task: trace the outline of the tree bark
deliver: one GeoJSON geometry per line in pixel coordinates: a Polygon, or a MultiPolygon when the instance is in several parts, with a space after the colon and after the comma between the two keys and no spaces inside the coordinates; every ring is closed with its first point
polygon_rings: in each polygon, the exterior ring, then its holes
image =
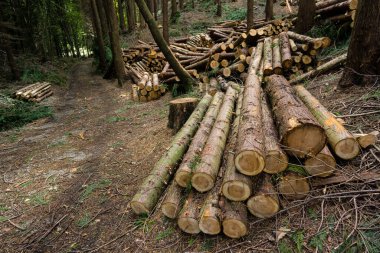
{"type": "Polygon", "coordinates": [[[273,0],[266,0],[265,12],[266,16],[265,20],[268,21],[273,19],[273,0]]]}
{"type": "Polygon", "coordinates": [[[358,155],[360,151],[359,145],[352,134],[348,131],[345,128],[324,106],[301,85],[296,85],[294,89],[299,98],[300,98],[324,129],[329,143],[336,155],[345,160],[352,159],[358,155]]]}
{"type": "Polygon", "coordinates": [[[247,0],[247,31],[248,33],[250,29],[253,28],[254,20],[254,12],[253,14],[254,8],[254,0],[247,0]]]}
{"type": "Polygon", "coordinates": [[[216,0],[217,7],[216,10],[216,16],[221,17],[222,15],[222,0],[216,0]]]}
{"type": "Polygon", "coordinates": [[[236,202],[230,201],[222,197],[220,205],[223,213],[223,223],[222,221],[223,229],[223,233],[227,236],[231,238],[240,238],[244,236],[248,233],[248,228],[249,228],[248,224],[247,209],[244,203],[240,202],[236,202]]]}
{"type": "Polygon", "coordinates": [[[206,234],[212,235],[216,235],[220,233],[222,228],[221,227],[222,217],[221,210],[219,206],[219,187],[215,186],[215,188],[211,190],[209,194],[208,194],[202,207],[199,224],[199,227],[202,232],[206,234]]]}
{"type": "Polygon", "coordinates": [[[322,150],[326,142],[326,136],[322,127],[315,121],[313,116],[302,102],[292,91],[292,89],[287,80],[282,76],[276,75],[268,76],[267,87],[267,92],[269,96],[278,128],[279,128],[279,132],[281,144],[284,146],[285,151],[291,155],[301,158],[307,157],[309,155],[316,155],[322,150]]]}
{"type": "Polygon", "coordinates": [[[161,208],[163,214],[167,217],[171,219],[175,219],[180,211],[182,207],[183,202],[182,199],[182,188],[173,180],[171,184],[168,188],[168,190],[164,200],[163,201],[161,208]]]}
{"type": "Polygon", "coordinates": [[[193,190],[188,196],[178,217],[177,223],[180,229],[186,233],[191,234],[197,234],[201,232],[200,228],[199,227],[200,211],[200,207],[201,207],[205,199],[206,195],[204,194],[197,193],[193,190]]]}
{"type": "Polygon", "coordinates": [[[135,0],[126,0],[127,12],[128,29],[130,33],[131,32],[134,31],[136,27],[136,13],[135,4],[135,0]]]}
{"type": "Polygon", "coordinates": [[[214,96],[211,104],[198,130],[195,135],[187,152],[183,159],[181,164],[178,169],[175,176],[175,180],[181,187],[186,187],[190,184],[193,171],[200,162],[200,156],[209,135],[214,124],[220,108],[224,96],[224,92],[217,92],[214,96]]]}
{"type": "Polygon", "coordinates": [[[172,20],[175,16],[176,16],[178,11],[177,4],[177,0],[171,0],[171,16],[170,16],[172,20]]]}
{"type": "Polygon", "coordinates": [[[179,9],[182,10],[184,9],[184,0],[179,0],[179,9]]]}
{"type": "Polygon", "coordinates": [[[96,33],[96,38],[98,46],[99,60],[99,67],[103,72],[106,68],[106,62],[105,49],[103,37],[103,33],[102,32],[100,19],[97,6],[95,0],[91,0],[91,5],[93,21],[94,29],[96,33]]]}
{"type": "Polygon", "coordinates": [[[282,67],[285,69],[290,69],[293,63],[292,61],[290,45],[288,36],[286,32],[283,32],[279,34],[280,45],[281,57],[282,63],[282,67]]]}
{"type": "Polygon", "coordinates": [[[272,44],[272,39],[271,37],[267,37],[264,41],[264,56],[263,60],[264,68],[264,75],[267,76],[273,74],[273,70],[272,63],[273,58],[272,49],[273,49],[272,44]]]}
{"type": "Polygon", "coordinates": [[[13,52],[11,47],[8,41],[0,40],[3,44],[7,57],[7,61],[11,71],[13,80],[20,80],[20,73],[15,62],[13,52]]]}
{"type": "Polygon", "coordinates": [[[122,32],[126,32],[125,18],[124,15],[123,0],[118,0],[118,11],[119,17],[120,31],[122,32]]]}
{"type": "Polygon", "coordinates": [[[336,162],[328,147],[326,146],[325,146],[320,153],[313,157],[308,158],[305,162],[305,170],[311,175],[317,177],[327,177],[331,175],[332,175],[336,168],[336,162]]]}
{"type": "Polygon", "coordinates": [[[201,161],[195,170],[194,174],[191,181],[192,185],[196,190],[200,192],[204,192],[208,191],[213,188],[218,174],[221,162],[222,157],[230,127],[230,123],[232,116],[234,106],[237,93],[235,89],[231,87],[229,87],[223,100],[223,103],[219,112],[213,128],[212,129],[201,155],[201,161]]]}
{"type": "Polygon", "coordinates": [[[136,1],[137,4],[140,10],[147,22],[150,30],[155,41],[164,55],[166,59],[169,63],[179,78],[185,91],[191,91],[192,87],[195,82],[188,72],[184,69],[175,57],[159,30],[157,25],[145,2],[143,1],[136,1]]]}
{"type": "Polygon", "coordinates": [[[341,79],[339,82],[339,86],[343,88],[355,85],[363,85],[375,83],[380,74],[380,26],[380,1],[376,0],[368,0],[366,1],[358,1],[358,5],[355,18],[353,31],[350,42],[347,58],[347,62],[341,79]]]}
{"type": "Polygon", "coordinates": [[[163,27],[163,36],[166,42],[169,43],[169,21],[168,4],[168,0],[162,0],[162,9],[163,27]]]}
{"type": "Polygon", "coordinates": [[[280,43],[279,38],[274,38],[273,41],[272,46],[273,54],[273,59],[272,63],[273,71],[274,74],[282,74],[282,61],[280,47],[280,43]]]}
{"type": "Polygon", "coordinates": [[[168,127],[174,130],[174,133],[178,132],[187,120],[196,107],[198,100],[197,98],[181,98],[170,101],[169,106],[170,104],[169,110],[168,123],[168,127]]]}
{"type": "Polygon", "coordinates": [[[189,144],[198,127],[199,122],[201,121],[211,101],[212,96],[206,94],[199,103],[197,107],[184,126],[176,135],[170,147],[157,163],[141,185],[138,191],[134,196],[130,204],[133,210],[136,214],[149,213],[153,209],[170,179],[175,169],[176,165],[186,151],[189,144]]]}
{"type": "Polygon", "coordinates": [[[315,0],[301,0],[299,3],[298,15],[295,30],[299,33],[304,33],[308,31],[312,28],[314,24],[314,20],[316,9],[316,5],[315,0]]]}
{"type": "Polygon", "coordinates": [[[100,17],[101,27],[104,40],[109,34],[109,28],[107,19],[106,14],[105,8],[103,6],[103,1],[101,0],[96,0],[96,4],[98,9],[99,19],[100,17]]]}
{"type": "Polygon", "coordinates": [[[115,7],[113,3],[113,0],[104,0],[103,4],[106,11],[106,15],[108,23],[110,29],[109,31],[109,35],[111,42],[111,47],[114,67],[117,79],[118,79],[118,84],[121,88],[125,76],[124,61],[123,61],[119,35],[118,28],[117,15],[116,17],[115,7]]]}

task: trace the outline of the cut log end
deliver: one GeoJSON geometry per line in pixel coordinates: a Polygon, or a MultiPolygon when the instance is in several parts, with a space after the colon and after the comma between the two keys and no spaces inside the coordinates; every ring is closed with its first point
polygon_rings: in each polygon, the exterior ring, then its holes
{"type": "Polygon", "coordinates": [[[163,203],[161,209],[162,207],[162,213],[167,217],[173,219],[177,217],[178,210],[177,205],[170,203],[163,203]]]}
{"type": "Polygon", "coordinates": [[[304,199],[310,191],[310,187],[306,178],[302,176],[295,174],[292,173],[287,175],[283,177],[279,183],[278,187],[279,191],[285,198],[290,199],[304,199]]]}
{"type": "Polygon", "coordinates": [[[335,159],[331,156],[324,154],[321,153],[316,156],[308,159],[305,162],[305,169],[310,175],[320,177],[325,177],[329,176],[333,174],[335,170],[336,163],[335,159]]]}
{"type": "MultiPolygon", "coordinates": [[[[282,142],[286,146],[285,150],[290,154],[300,158],[304,158],[308,155],[316,155],[322,150],[325,145],[326,141],[326,136],[323,129],[319,126],[312,124],[304,124],[295,127],[284,136],[282,142]]],[[[298,124],[296,119],[294,124],[298,124]]]]}
{"type": "Polygon", "coordinates": [[[235,161],[236,168],[243,174],[252,176],[260,173],[263,171],[265,164],[264,158],[262,155],[255,151],[242,151],[236,156],[235,161]]]}
{"type": "Polygon", "coordinates": [[[202,232],[206,234],[212,235],[216,235],[220,233],[221,231],[221,225],[219,219],[218,219],[214,217],[202,217],[200,224],[199,222],[199,227],[202,232]]]}
{"type": "Polygon", "coordinates": [[[187,172],[189,171],[182,170],[177,172],[175,176],[175,180],[179,186],[180,185],[182,187],[186,187],[190,184],[191,178],[191,173],[187,172]]]}
{"type": "Polygon", "coordinates": [[[185,218],[179,218],[178,221],[178,225],[180,229],[186,233],[192,234],[196,234],[200,233],[200,230],[198,222],[196,219],[187,217],[183,217],[185,218]]]}
{"type": "Polygon", "coordinates": [[[343,159],[348,160],[352,159],[358,155],[360,151],[360,148],[358,142],[353,138],[348,138],[342,140],[337,143],[334,149],[336,155],[343,159]]]}
{"type": "Polygon", "coordinates": [[[133,209],[134,213],[139,215],[140,214],[145,214],[149,213],[149,212],[148,208],[144,206],[145,205],[141,203],[136,201],[134,201],[130,203],[131,208],[133,209]]]}
{"type": "Polygon", "coordinates": [[[233,219],[225,219],[223,222],[223,233],[227,236],[231,238],[238,238],[242,237],[246,235],[248,231],[248,229],[245,223],[239,220],[233,219]]]}
{"type": "Polygon", "coordinates": [[[271,150],[273,151],[268,151],[265,158],[265,167],[263,171],[270,174],[275,174],[283,171],[287,168],[288,164],[288,159],[287,155],[282,152],[279,152],[275,150],[271,150]]]}
{"type": "Polygon", "coordinates": [[[191,181],[192,186],[199,192],[205,192],[211,190],[214,185],[214,181],[212,177],[208,174],[201,172],[197,173],[195,173],[192,178],[191,181]]]}
{"type": "Polygon", "coordinates": [[[253,215],[259,218],[268,218],[274,216],[279,210],[279,203],[277,199],[269,195],[258,195],[249,199],[247,203],[248,208],[252,215],[253,215]]]}
{"type": "Polygon", "coordinates": [[[247,199],[248,199],[251,194],[251,190],[250,186],[243,182],[239,181],[231,181],[224,183],[222,189],[223,195],[228,199],[234,201],[243,201],[247,199]]]}

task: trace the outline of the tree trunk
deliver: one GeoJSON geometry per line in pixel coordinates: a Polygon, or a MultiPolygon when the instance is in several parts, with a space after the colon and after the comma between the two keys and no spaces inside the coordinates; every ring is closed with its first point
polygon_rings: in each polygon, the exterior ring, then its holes
{"type": "Polygon", "coordinates": [[[332,175],[336,168],[336,162],[328,147],[326,146],[325,146],[320,153],[313,157],[308,158],[305,162],[305,169],[310,175],[318,177],[327,177],[331,175],[332,175]]]}
{"type": "Polygon", "coordinates": [[[301,85],[294,86],[295,91],[298,96],[308,108],[310,112],[314,115],[315,119],[319,122],[324,129],[329,143],[336,155],[343,159],[352,159],[358,155],[360,151],[359,145],[352,134],[348,131],[345,128],[317,99],[313,96],[301,85]]]}
{"type": "Polygon", "coordinates": [[[201,212],[199,223],[199,227],[200,229],[204,234],[215,235],[219,234],[221,232],[221,228],[222,216],[221,210],[219,207],[219,187],[215,186],[215,188],[208,194],[206,199],[202,207],[201,212]]]}
{"type": "Polygon", "coordinates": [[[126,0],[127,12],[127,16],[128,28],[129,32],[131,32],[135,30],[136,26],[136,13],[135,4],[135,0],[126,0]]]}
{"type": "Polygon", "coordinates": [[[272,65],[273,69],[273,73],[278,75],[282,74],[282,61],[280,47],[280,43],[279,38],[274,38],[273,41],[272,45],[273,55],[273,60],[272,65]]]}
{"type": "Polygon", "coordinates": [[[172,20],[174,17],[175,17],[178,11],[177,4],[177,0],[171,0],[171,16],[170,16],[172,20]]]}
{"type": "Polygon", "coordinates": [[[369,0],[365,1],[358,1],[358,6],[354,23],[353,34],[352,32],[348,53],[346,66],[341,79],[339,82],[339,86],[343,88],[355,85],[359,85],[374,84],[379,77],[380,73],[380,28],[380,1],[376,0],[369,0]]]}
{"type": "Polygon", "coordinates": [[[158,0],[153,0],[154,17],[157,22],[158,19],[158,15],[157,17],[158,13],[158,0]]]}
{"type": "Polygon", "coordinates": [[[161,206],[162,213],[167,217],[171,219],[172,219],[176,218],[182,207],[182,202],[183,204],[182,197],[182,188],[173,180],[171,184],[168,188],[168,190],[164,200],[161,206]]]}
{"type": "Polygon", "coordinates": [[[96,38],[98,46],[99,62],[99,67],[103,72],[106,68],[106,62],[105,49],[103,37],[103,33],[102,32],[100,19],[97,6],[95,0],[91,0],[91,5],[93,21],[94,29],[96,33],[96,38]]]}
{"type": "Polygon", "coordinates": [[[214,96],[211,104],[198,130],[195,135],[187,152],[183,159],[181,164],[178,169],[175,176],[175,180],[181,187],[186,187],[190,184],[193,171],[200,161],[200,156],[209,135],[214,124],[220,108],[224,96],[224,92],[217,92],[214,96]]]}
{"type": "Polygon", "coordinates": [[[0,40],[3,44],[7,57],[7,61],[11,71],[13,80],[20,80],[20,73],[15,62],[13,52],[11,47],[8,41],[0,40]]]}
{"type": "Polygon", "coordinates": [[[147,213],[152,211],[170,179],[175,169],[176,165],[186,151],[189,144],[198,127],[199,122],[201,121],[211,101],[212,96],[206,94],[199,103],[197,107],[184,126],[176,135],[170,147],[157,163],[141,185],[138,191],[134,196],[130,204],[133,210],[136,214],[147,213]]]}
{"type": "Polygon", "coordinates": [[[241,109],[243,98],[243,90],[241,90],[239,96],[236,108],[235,118],[232,126],[231,135],[230,135],[227,148],[228,152],[227,159],[225,163],[225,172],[222,185],[222,192],[225,197],[230,200],[235,201],[243,201],[249,198],[252,192],[253,187],[253,183],[251,177],[245,175],[238,172],[235,165],[234,158],[234,148],[236,144],[238,132],[240,121],[241,109]]]}
{"type": "Polygon", "coordinates": [[[125,18],[124,15],[123,0],[118,0],[118,11],[119,17],[120,31],[122,32],[126,32],[125,18]]]}
{"type": "Polygon", "coordinates": [[[162,10],[163,28],[163,36],[166,42],[169,43],[169,21],[168,4],[168,0],[162,0],[162,10]]]}
{"type": "Polygon", "coordinates": [[[196,190],[200,192],[204,192],[208,191],[213,188],[218,174],[221,162],[222,157],[230,127],[230,122],[231,120],[237,93],[235,89],[231,87],[229,87],[223,100],[223,103],[219,112],[213,128],[212,129],[201,155],[201,160],[199,164],[196,168],[193,176],[191,181],[192,185],[196,190]]]}
{"type": "Polygon", "coordinates": [[[253,28],[254,20],[254,12],[253,14],[254,8],[254,0],[247,0],[247,31],[248,33],[250,29],[253,28]]]}
{"type": "Polygon", "coordinates": [[[307,157],[309,155],[316,155],[322,150],[326,142],[326,136],[322,127],[315,121],[313,116],[298,97],[292,93],[292,89],[287,80],[282,76],[276,75],[268,76],[267,87],[267,92],[270,98],[277,125],[279,129],[280,140],[286,152],[294,156],[301,158],[307,157]],[[306,139],[305,136],[309,136],[306,139]]]}
{"type": "Polygon", "coordinates": [[[195,82],[188,72],[184,69],[175,57],[159,30],[157,25],[151,13],[150,13],[146,4],[144,1],[136,1],[137,4],[140,10],[147,22],[153,37],[160,49],[180,80],[182,84],[185,91],[191,91],[192,87],[195,82]]]}
{"type": "Polygon", "coordinates": [[[97,8],[98,8],[98,12],[101,24],[101,27],[104,40],[109,34],[109,28],[106,13],[105,9],[103,5],[103,1],[101,0],[96,0],[97,8]]]}
{"type": "Polygon", "coordinates": [[[291,68],[293,63],[292,58],[289,40],[288,36],[286,32],[283,32],[279,34],[280,46],[281,55],[282,67],[285,69],[289,69],[291,68]]]}
{"type": "Polygon", "coordinates": [[[271,37],[267,37],[264,41],[264,56],[263,60],[264,68],[264,75],[267,76],[273,74],[273,70],[272,63],[273,58],[272,49],[273,49],[272,44],[272,39],[271,37]]]}
{"type": "Polygon", "coordinates": [[[255,216],[261,218],[268,218],[274,216],[279,210],[280,206],[278,197],[273,185],[271,181],[271,176],[267,174],[264,174],[261,181],[257,191],[247,202],[247,206],[249,211],[255,216]]]}
{"type": "Polygon", "coordinates": [[[277,130],[274,124],[273,116],[267,102],[266,95],[262,92],[262,116],[263,126],[265,138],[265,148],[266,152],[265,161],[265,166],[263,171],[267,173],[274,174],[284,171],[288,166],[288,158],[278,143],[279,143],[277,130]]]}
{"type": "Polygon", "coordinates": [[[112,54],[115,72],[118,80],[118,85],[121,87],[123,83],[123,80],[125,76],[124,62],[123,60],[122,53],[120,45],[120,41],[118,29],[118,25],[117,18],[115,10],[115,7],[113,3],[113,0],[104,0],[104,2],[103,2],[109,27],[110,28],[109,33],[109,38],[110,36],[112,54]]]}
{"type": "Polygon", "coordinates": [[[169,113],[168,118],[168,127],[174,130],[174,133],[177,133],[180,129],[185,123],[196,107],[198,100],[197,98],[181,98],[170,101],[169,113]]]}
{"type": "Polygon", "coordinates": [[[299,33],[305,33],[310,30],[313,26],[314,24],[314,20],[316,9],[316,5],[315,0],[301,0],[299,3],[298,15],[295,30],[299,33]]]}
{"type": "Polygon", "coordinates": [[[278,186],[278,190],[281,195],[287,199],[293,200],[293,199],[297,200],[306,198],[310,190],[310,187],[308,181],[306,177],[300,174],[296,173],[292,171],[287,171],[280,179],[278,186]]]}
{"type": "Polygon", "coordinates": [[[266,16],[266,21],[272,20],[273,18],[273,0],[266,0],[265,12],[266,16]]]}
{"type": "Polygon", "coordinates": [[[206,196],[205,194],[196,193],[195,191],[192,191],[188,196],[178,217],[177,223],[180,229],[185,232],[189,234],[197,234],[201,232],[200,228],[199,227],[200,211],[200,207],[202,206],[206,196]]]}
{"type": "Polygon", "coordinates": [[[216,16],[221,17],[222,15],[222,0],[216,0],[217,7],[216,10],[216,16]]]}
{"type": "Polygon", "coordinates": [[[248,225],[247,208],[244,203],[240,202],[236,202],[230,201],[224,198],[222,198],[220,202],[222,203],[220,205],[223,212],[223,223],[222,221],[223,229],[223,233],[227,236],[231,238],[240,238],[244,236],[248,233],[249,226],[248,225]]]}

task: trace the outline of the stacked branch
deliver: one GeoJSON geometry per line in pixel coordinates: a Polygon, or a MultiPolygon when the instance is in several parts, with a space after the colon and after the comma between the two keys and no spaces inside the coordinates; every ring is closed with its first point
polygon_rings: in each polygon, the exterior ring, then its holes
{"type": "Polygon", "coordinates": [[[132,87],[131,96],[134,101],[146,102],[158,99],[166,93],[166,87],[160,83],[159,79],[158,74],[151,74],[147,72],[143,72],[141,75],[138,71],[130,69],[131,76],[134,76],[133,80],[139,80],[132,87]]]}
{"type": "Polygon", "coordinates": [[[54,93],[52,92],[50,83],[46,82],[39,82],[32,84],[18,90],[14,93],[14,97],[21,100],[25,100],[35,102],[40,102],[44,99],[52,95],[54,93]]]}

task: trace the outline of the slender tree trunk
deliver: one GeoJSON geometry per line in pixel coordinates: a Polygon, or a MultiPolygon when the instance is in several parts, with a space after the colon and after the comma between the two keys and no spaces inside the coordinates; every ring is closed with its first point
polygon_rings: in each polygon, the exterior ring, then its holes
{"type": "Polygon", "coordinates": [[[118,0],[118,10],[119,18],[120,28],[121,32],[126,32],[125,18],[124,15],[123,0],[118,0]]]}
{"type": "Polygon", "coordinates": [[[253,27],[254,19],[253,10],[254,12],[254,0],[247,0],[247,31],[248,31],[253,27]]]}
{"type": "Polygon", "coordinates": [[[162,0],[162,8],[163,26],[163,36],[166,42],[169,43],[169,21],[168,4],[168,0],[162,0]]]}
{"type": "Polygon", "coordinates": [[[135,1],[133,0],[126,0],[127,11],[127,15],[128,27],[129,32],[134,31],[136,27],[136,18],[135,1]]]}
{"type": "Polygon", "coordinates": [[[7,57],[7,61],[9,66],[12,73],[12,78],[15,80],[19,80],[20,78],[20,73],[15,62],[13,52],[11,47],[8,41],[5,41],[3,40],[1,41],[4,47],[7,57]]]}
{"type": "Polygon", "coordinates": [[[376,0],[364,0],[359,1],[355,19],[353,31],[348,51],[346,67],[339,83],[339,87],[348,87],[353,85],[360,85],[373,84],[378,80],[380,73],[380,25],[380,1],[376,0]]]}
{"type": "Polygon", "coordinates": [[[173,19],[178,11],[177,6],[177,0],[171,0],[171,19],[173,19]]]}
{"type": "Polygon", "coordinates": [[[184,6],[184,0],[179,0],[179,9],[182,10],[183,10],[184,6]]]}
{"type": "Polygon", "coordinates": [[[105,39],[107,38],[109,31],[106,15],[102,0],[96,0],[97,8],[98,8],[98,12],[101,24],[101,27],[104,40],[105,39]]]}
{"type": "Polygon", "coordinates": [[[217,6],[216,16],[221,17],[222,15],[222,0],[216,0],[217,6]]]}
{"type": "Polygon", "coordinates": [[[157,22],[158,19],[157,15],[158,9],[158,0],[153,0],[154,17],[157,22]]]}
{"type": "MultiPolygon", "coordinates": [[[[139,15],[140,29],[142,29],[146,27],[146,23],[144,18],[140,10],[139,15]]],[[[145,1],[143,0],[139,0],[135,3],[137,4],[138,1],[145,1]]]]}
{"type": "Polygon", "coordinates": [[[91,5],[93,21],[94,29],[96,33],[96,38],[98,47],[99,59],[99,67],[101,70],[105,70],[106,68],[106,61],[104,44],[102,31],[101,28],[101,24],[98,11],[95,0],[91,0],[91,5]]]}
{"type": "Polygon", "coordinates": [[[266,21],[268,21],[273,19],[273,4],[274,0],[266,0],[265,12],[266,14],[266,21]]]}
{"type": "Polygon", "coordinates": [[[312,28],[314,24],[314,20],[316,9],[316,5],[315,0],[302,0],[299,2],[298,19],[297,17],[296,30],[297,32],[302,34],[308,31],[312,28]]]}
{"type": "Polygon", "coordinates": [[[118,30],[118,25],[117,18],[114,5],[112,0],[104,0],[104,7],[106,11],[108,24],[110,29],[109,34],[110,39],[111,41],[111,45],[113,60],[116,76],[117,77],[119,86],[122,86],[125,73],[124,66],[124,62],[122,58],[122,51],[121,51],[119,35],[118,30]]]}
{"type": "Polygon", "coordinates": [[[188,91],[192,89],[192,85],[196,83],[195,82],[190,75],[182,66],[175,57],[165,40],[163,36],[159,30],[157,25],[145,2],[143,1],[136,1],[137,4],[140,10],[147,22],[150,30],[155,41],[159,47],[172,68],[179,78],[183,86],[184,90],[188,91]]]}

